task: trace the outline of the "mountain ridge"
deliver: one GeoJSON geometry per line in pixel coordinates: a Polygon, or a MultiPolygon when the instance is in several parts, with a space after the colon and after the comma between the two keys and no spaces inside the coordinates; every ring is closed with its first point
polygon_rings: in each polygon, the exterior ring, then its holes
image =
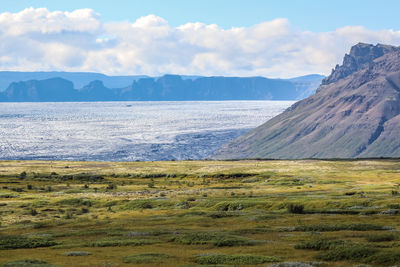
{"type": "Polygon", "coordinates": [[[322,83],[315,94],[294,104],[284,112],[218,150],[213,156],[220,159],[233,158],[272,158],[287,159],[310,158],[353,158],[376,157],[400,157],[400,149],[399,138],[400,127],[400,48],[392,46],[385,46],[383,55],[378,57],[371,57],[370,51],[383,45],[358,44],[352,47],[352,51],[365,51],[366,60],[359,69],[347,64],[349,56],[345,56],[342,65],[336,68],[322,83]],[[338,73],[346,74],[339,78],[338,73]]]}
{"type": "Polygon", "coordinates": [[[86,85],[78,89],[74,88],[73,82],[59,77],[51,78],[43,80],[33,80],[13,82],[8,86],[6,90],[0,93],[0,101],[5,102],[11,102],[15,101],[19,102],[62,101],[183,101],[198,100],[196,101],[219,100],[296,100],[313,93],[322,79],[322,76],[298,77],[299,80],[271,79],[260,77],[224,77],[220,76],[210,77],[201,77],[174,75],[165,75],[160,77],[141,77],[133,80],[130,85],[120,88],[110,88],[106,86],[102,80],[97,80],[91,81],[86,85]],[[45,88],[46,84],[55,88],[45,88]]]}

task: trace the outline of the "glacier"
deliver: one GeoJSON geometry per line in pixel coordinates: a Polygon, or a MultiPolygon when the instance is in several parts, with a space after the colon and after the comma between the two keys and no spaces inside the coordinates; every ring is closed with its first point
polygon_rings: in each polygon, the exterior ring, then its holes
{"type": "Polygon", "coordinates": [[[226,143],[282,112],[295,102],[291,101],[173,101],[135,102],[80,102],[28,103],[0,103],[0,160],[72,160],[95,161],[144,161],[206,159],[213,152],[226,143]]]}

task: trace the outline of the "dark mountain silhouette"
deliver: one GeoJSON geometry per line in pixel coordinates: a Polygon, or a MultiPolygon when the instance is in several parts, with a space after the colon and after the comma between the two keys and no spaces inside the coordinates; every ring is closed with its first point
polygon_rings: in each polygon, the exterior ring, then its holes
{"type": "Polygon", "coordinates": [[[52,78],[44,80],[32,80],[20,82],[13,82],[5,91],[0,93],[0,101],[16,101],[21,102],[44,101],[126,101],[131,100],[146,101],[175,100],[173,101],[188,100],[296,100],[301,98],[314,92],[316,87],[315,83],[321,81],[323,76],[319,75],[299,78],[299,80],[270,79],[261,77],[251,77],[247,78],[233,77],[201,77],[173,75],[166,75],[156,78],[145,77],[134,80],[131,85],[121,88],[115,88],[111,89],[106,86],[102,80],[96,80],[92,81],[87,85],[79,89],[74,89],[73,83],[67,80],[60,78],[52,78]]]}
{"type": "Polygon", "coordinates": [[[103,82],[98,80],[97,80],[90,82],[90,83],[79,90],[80,100],[85,101],[90,101],[105,100],[109,101],[118,100],[118,90],[113,90],[108,88],[104,86],[103,82]]]}
{"type": "Polygon", "coordinates": [[[277,100],[289,100],[298,99],[300,93],[296,90],[296,86],[291,82],[285,80],[271,79],[260,77],[241,78],[235,77],[201,77],[194,80],[184,79],[177,75],[166,75],[159,78],[154,78],[140,79],[133,82],[132,86],[124,89],[121,94],[124,99],[141,100],[258,100],[262,99],[277,100]]]}
{"type": "Polygon", "coordinates": [[[385,157],[400,157],[400,48],[386,45],[375,45],[359,43],[351,48],[350,54],[345,56],[343,65],[335,67],[330,76],[325,79],[314,95],[296,103],[281,114],[222,148],[214,154],[216,158],[340,158],[385,157]]]}
{"type": "Polygon", "coordinates": [[[106,87],[113,88],[120,88],[128,86],[135,80],[147,77],[143,75],[112,76],[108,76],[100,73],[82,72],[28,72],[6,71],[0,71],[0,91],[4,90],[13,82],[25,81],[32,80],[42,80],[54,78],[62,78],[70,81],[74,84],[74,88],[80,89],[81,88],[93,81],[96,80],[102,81],[106,87]]]}
{"type": "Polygon", "coordinates": [[[41,80],[42,81],[32,80],[24,82],[15,82],[11,83],[7,90],[0,95],[0,100],[6,101],[19,102],[23,102],[27,101],[34,102],[45,101],[43,102],[54,101],[74,101],[78,100],[78,91],[74,89],[72,82],[59,78],[51,78],[53,79],[41,80]]]}

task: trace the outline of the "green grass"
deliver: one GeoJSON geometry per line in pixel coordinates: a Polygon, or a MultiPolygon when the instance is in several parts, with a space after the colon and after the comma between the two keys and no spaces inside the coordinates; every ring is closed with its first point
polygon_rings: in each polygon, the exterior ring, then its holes
{"type": "Polygon", "coordinates": [[[20,261],[22,267],[30,265],[22,259],[36,259],[42,261],[41,266],[170,266],[223,265],[266,266],[279,259],[281,263],[324,261],[327,267],[350,266],[367,263],[373,266],[392,266],[399,263],[400,245],[398,232],[400,215],[389,209],[399,209],[400,203],[400,181],[400,160],[380,160],[324,161],[319,160],[275,161],[243,161],[108,162],[0,161],[0,265],[20,261]]]}

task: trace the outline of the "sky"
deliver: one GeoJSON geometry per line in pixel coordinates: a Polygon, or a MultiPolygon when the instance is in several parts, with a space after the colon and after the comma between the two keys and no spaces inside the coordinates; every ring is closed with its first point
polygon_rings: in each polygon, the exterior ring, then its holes
{"type": "Polygon", "coordinates": [[[336,64],[340,64],[344,55],[352,45],[361,42],[400,45],[400,27],[398,16],[400,1],[384,0],[380,1],[356,0],[347,1],[307,0],[227,0],[201,1],[184,0],[111,1],[71,0],[67,1],[39,0],[35,1],[21,0],[16,1],[2,0],[0,8],[0,70],[39,71],[81,71],[100,72],[112,75],[145,75],[156,76],[168,73],[192,75],[257,76],[286,78],[315,73],[327,75],[336,64]]]}

